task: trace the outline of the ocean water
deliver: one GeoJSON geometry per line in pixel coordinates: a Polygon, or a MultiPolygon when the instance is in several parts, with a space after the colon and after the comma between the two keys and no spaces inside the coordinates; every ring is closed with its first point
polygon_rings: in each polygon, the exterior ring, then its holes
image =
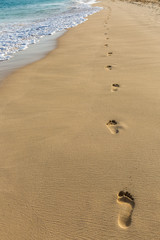
{"type": "Polygon", "coordinates": [[[10,59],[14,57],[17,52],[27,49],[30,45],[35,44],[40,41],[41,38],[46,36],[53,35],[58,32],[65,30],[78,25],[86,20],[86,17],[101,10],[102,9],[91,4],[96,2],[93,0],[0,0],[0,61],[5,61],[10,59]]]}

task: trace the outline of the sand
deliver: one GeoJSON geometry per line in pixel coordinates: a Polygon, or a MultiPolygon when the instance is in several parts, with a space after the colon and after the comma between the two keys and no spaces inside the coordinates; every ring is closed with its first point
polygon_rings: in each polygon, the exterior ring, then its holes
{"type": "Polygon", "coordinates": [[[59,39],[58,47],[43,59],[18,70],[2,82],[0,87],[0,212],[1,240],[81,240],[106,240],[135,239],[156,240],[160,239],[160,193],[159,189],[160,177],[160,150],[159,146],[160,138],[159,128],[160,124],[160,39],[160,17],[154,9],[125,2],[115,1],[103,1],[97,5],[104,6],[104,10],[89,17],[88,21],[70,30],[59,39]],[[118,132],[112,134],[106,124],[114,120],[118,125],[118,132]],[[125,193],[121,205],[117,195],[121,191],[125,193]],[[112,84],[119,84],[117,91],[113,91],[112,84]],[[111,66],[110,70],[106,70],[106,66],[111,66]],[[134,201],[134,208],[130,201],[134,201]]]}

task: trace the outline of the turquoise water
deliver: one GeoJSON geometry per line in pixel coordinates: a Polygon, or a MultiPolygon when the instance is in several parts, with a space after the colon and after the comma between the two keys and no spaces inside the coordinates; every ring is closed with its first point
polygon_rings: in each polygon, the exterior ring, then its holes
{"type": "Polygon", "coordinates": [[[5,61],[15,56],[17,52],[24,50],[32,44],[36,44],[41,38],[49,35],[53,35],[58,32],[78,25],[86,20],[85,18],[90,15],[100,10],[100,8],[91,6],[94,0],[89,1],[85,0],[0,0],[0,61],[5,61]]]}
{"type": "Polygon", "coordinates": [[[67,7],[67,4],[69,6],[71,2],[70,0],[6,0],[0,0],[0,21],[4,22],[8,22],[12,20],[22,21],[24,19],[33,19],[41,17],[49,16],[56,13],[61,12],[67,7]]]}

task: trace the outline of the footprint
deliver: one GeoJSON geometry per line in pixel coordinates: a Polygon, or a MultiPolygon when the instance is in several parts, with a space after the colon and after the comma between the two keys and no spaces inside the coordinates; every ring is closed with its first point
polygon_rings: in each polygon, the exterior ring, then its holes
{"type": "Polygon", "coordinates": [[[108,65],[104,68],[107,70],[112,70],[112,66],[110,65],[108,65]]]}
{"type": "Polygon", "coordinates": [[[121,203],[121,208],[120,213],[118,217],[118,225],[122,228],[126,228],[130,226],[131,224],[131,218],[132,214],[135,204],[134,199],[130,193],[128,192],[120,191],[117,195],[117,201],[120,205],[121,203]]]}
{"type": "Polygon", "coordinates": [[[112,134],[116,134],[120,131],[118,129],[119,127],[117,121],[113,120],[111,120],[107,123],[106,124],[106,125],[111,133],[112,134]]]}
{"type": "Polygon", "coordinates": [[[106,47],[108,47],[108,44],[103,45],[106,47]]]}
{"type": "Polygon", "coordinates": [[[104,33],[104,35],[107,35],[109,33],[104,33]]]}
{"type": "Polygon", "coordinates": [[[108,52],[107,55],[107,56],[111,56],[113,53],[112,52],[108,52]]]}
{"type": "Polygon", "coordinates": [[[117,91],[120,86],[119,84],[112,84],[111,91],[114,92],[112,91],[117,91]]]}

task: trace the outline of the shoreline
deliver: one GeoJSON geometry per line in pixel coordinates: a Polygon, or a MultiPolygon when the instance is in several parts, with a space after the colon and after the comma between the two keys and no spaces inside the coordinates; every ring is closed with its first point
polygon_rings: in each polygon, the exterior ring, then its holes
{"type": "Polygon", "coordinates": [[[103,0],[99,5],[104,6],[103,10],[88,17],[87,21],[68,31],[58,39],[57,47],[43,58],[33,63],[18,69],[2,81],[0,89],[0,167],[0,203],[1,239],[5,240],[12,236],[12,240],[30,239],[43,240],[75,240],[85,239],[104,240],[151,239],[158,240],[160,219],[160,212],[159,208],[160,198],[159,188],[160,178],[159,144],[160,138],[159,130],[160,104],[160,47],[159,43],[160,35],[159,29],[160,17],[150,10],[125,2],[103,0]]]}
{"type": "MultiPolygon", "coordinates": [[[[48,53],[52,51],[56,48],[58,39],[68,31],[72,28],[77,27],[80,23],[78,25],[61,31],[57,32],[50,36],[50,35],[44,37],[40,39],[37,43],[29,45],[29,47],[25,50],[17,52],[11,59],[4,61],[0,61],[0,81],[2,81],[13,72],[23,67],[33,63],[34,62],[38,61],[48,55],[48,53]],[[32,59],[31,61],[31,57],[32,55],[32,59]]],[[[84,22],[88,20],[88,17],[91,15],[88,15],[88,16],[84,18],[84,22]]],[[[98,6],[97,3],[92,3],[93,8],[95,5],[98,6]]]]}
{"type": "MultiPolygon", "coordinates": [[[[13,73],[19,69],[38,61],[46,57],[50,52],[54,51],[57,47],[59,39],[60,38],[72,28],[69,28],[69,29],[61,31],[62,32],[57,32],[52,36],[47,36],[43,38],[37,43],[29,46],[26,50],[18,52],[12,59],[0,63],[0,68],[2,65],[2,69],[0,69],[0,83],[3,81],[13,73]],[[30,56],[33,56],[32,60],[28,60],[32,57],[30,56]],[[41,50],[43,46],[45,49],[41,50]]],[[[153,1],[149,0],[148,1],[144,0],[139,0],[135,1],[129,0],[121,0],[119,1],[126,2],[133,4],[139,4],[141,3],[143,7],[144,7],[148,6],[145,4],[157,4],[158,2],[154,0],[153,1]]],[[[101,7],[101,2],[96,2],[98,3],[91,4],[98,7],[101,7]]],[[[88,22],[88,18],[97,13],[93,13],[93,14],[86,17],[88,22]]],[[[81,23],[82,25],[85,21],[81,23]]],[[[100,10],[101,11],[104,9],[100,10]]]]}
{"type": "Polygon", "coordinates": [[[18,52],[18,53],[11,59],[0,63],[1,70],[0,68],[0,81],[4,81],[9,75],[21,68],[31,64],[44,58],[48,55],[48,53],[52,51],[56,48],[58,39],[64,34],[66,33],[66,31],[56,32],[53,36],[48,36],[44,38],[43,38],[37,43],[29,46],[26,50],[18,52]],[[32,60],[31,58],[32,56],[32,60]]]}

